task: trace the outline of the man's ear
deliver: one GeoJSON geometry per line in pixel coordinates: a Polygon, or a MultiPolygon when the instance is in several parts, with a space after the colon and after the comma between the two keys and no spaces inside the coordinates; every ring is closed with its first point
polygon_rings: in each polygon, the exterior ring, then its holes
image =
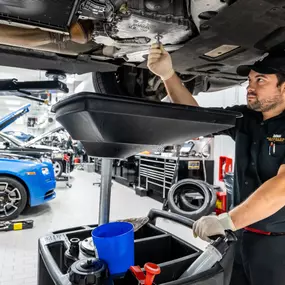
{"type": "Polygon", "coordinates": [[[279,86],[281,93],[281,94],[285,95],[285,82],[284,82],[279,86]]]}

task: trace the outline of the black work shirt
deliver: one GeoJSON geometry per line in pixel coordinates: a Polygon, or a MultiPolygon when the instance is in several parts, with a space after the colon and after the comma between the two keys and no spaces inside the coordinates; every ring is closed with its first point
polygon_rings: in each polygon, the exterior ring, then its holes
{"type": "MultiPolygon", "coordinates": [[[[227,107],[226,110],[235,111],[242,113],[243,117],[238,119],[235,127],[220,133],[231,136],[236,141],[235,158],[235,164],[233,205],[236,206],[246,199],[258,188],[265,182],[277,175],[280,166],[285,163],[285,112],[277,116],[264,121],[261,112],[257,112],[249,109],[244,105],[240,106],[227,107]]],[[[250,226],[257,229],[270,232],[285,232],[285,206],[281,210],[269,217],[250,226]]],[[[284,191],[285,194],[285,186],[284,191]]]]}

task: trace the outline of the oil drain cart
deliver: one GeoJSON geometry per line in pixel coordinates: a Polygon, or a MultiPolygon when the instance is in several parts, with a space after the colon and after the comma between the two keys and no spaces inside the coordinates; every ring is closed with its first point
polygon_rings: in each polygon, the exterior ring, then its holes
{"type": "MultiPolygon", "coordinates": [[[[69,97],[52,106],[57,118],[75,140],[80,140],[89,155],[102,158],[102,164],[99,215],[99,225],[109,222],[112,172],[112,159],[119,158],[125,158],[145,150],[152,150],[158,145],[178,144],[189,139],[189,135],[196,137],[220,131],[234,126],[237,118],[240,114],[232,112],[193,107],[164,103],[149,102],[132,98],[86,92],[82,92],[69,97]]],[[[229,247],[221,262],[217,263],[214,267],[207,271],[188,278],[179,279],[182,273],[201,255],[201,251],[190,244],[159,228],[155,224],[155,220],[159,217],[168,219],[187,226],[191,226],[191,220],[165,211],[154,210],[149,213],[149,222],[135,233],[135,263],[141,267],[146,262],[156,262],[161,268],[161,273],[156,280],[156,284],[178,285],[203,284],[214,284],[229,285],[231,271],[233,247],[229,247]]],[[[39,240],[39,263],[38,284],[44,285],[79,284],[68,281],[68,268],[64,265],[62,253],[75,242],[78,246],[78,253],[73,262],[83,257],[94,256],[94,246],[90,240],[90,230],[98,225],[94,225],[59,231],[51,234],[39,240]]],[[[127,285],[120,280],[113,280],[115,285],[127,285]]]]}

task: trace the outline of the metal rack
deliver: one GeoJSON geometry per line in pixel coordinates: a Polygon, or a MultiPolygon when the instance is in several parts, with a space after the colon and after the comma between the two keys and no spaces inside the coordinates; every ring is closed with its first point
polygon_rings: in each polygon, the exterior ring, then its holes
{"type": "Polygon", "coordinates": [[[150,160],[149,156],[138,156],[139,162],[139,170],[138,187],[148,189],[152,189],[151,185],[155,185],[157,190],[155,191],[162,193],[162,198],[165,199],[171,186],[175,171],[176,163],[177,163],[175,159],[159,157],[152,157],[150,160]]]}

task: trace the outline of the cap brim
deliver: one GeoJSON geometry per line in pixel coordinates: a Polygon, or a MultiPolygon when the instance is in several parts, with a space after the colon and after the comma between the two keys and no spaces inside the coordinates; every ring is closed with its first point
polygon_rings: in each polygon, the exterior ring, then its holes
{"type": "Polygon", "coordinates": [[[236,71],[238,75],[246,77],[248,76],[253,67],[252,65],[242,65],[238,67],[236,71]]]}
{"type": "Polygon", "coordinates": [[[252,70],[259,73],[264,74],[274,74],[278,73],[278,69],[277,71],[276,69],[264,66],[250,65],[242,65],[238,67],[236,71],[238,75],[246,77],[248,76],[251,70],[252,70]]]}

